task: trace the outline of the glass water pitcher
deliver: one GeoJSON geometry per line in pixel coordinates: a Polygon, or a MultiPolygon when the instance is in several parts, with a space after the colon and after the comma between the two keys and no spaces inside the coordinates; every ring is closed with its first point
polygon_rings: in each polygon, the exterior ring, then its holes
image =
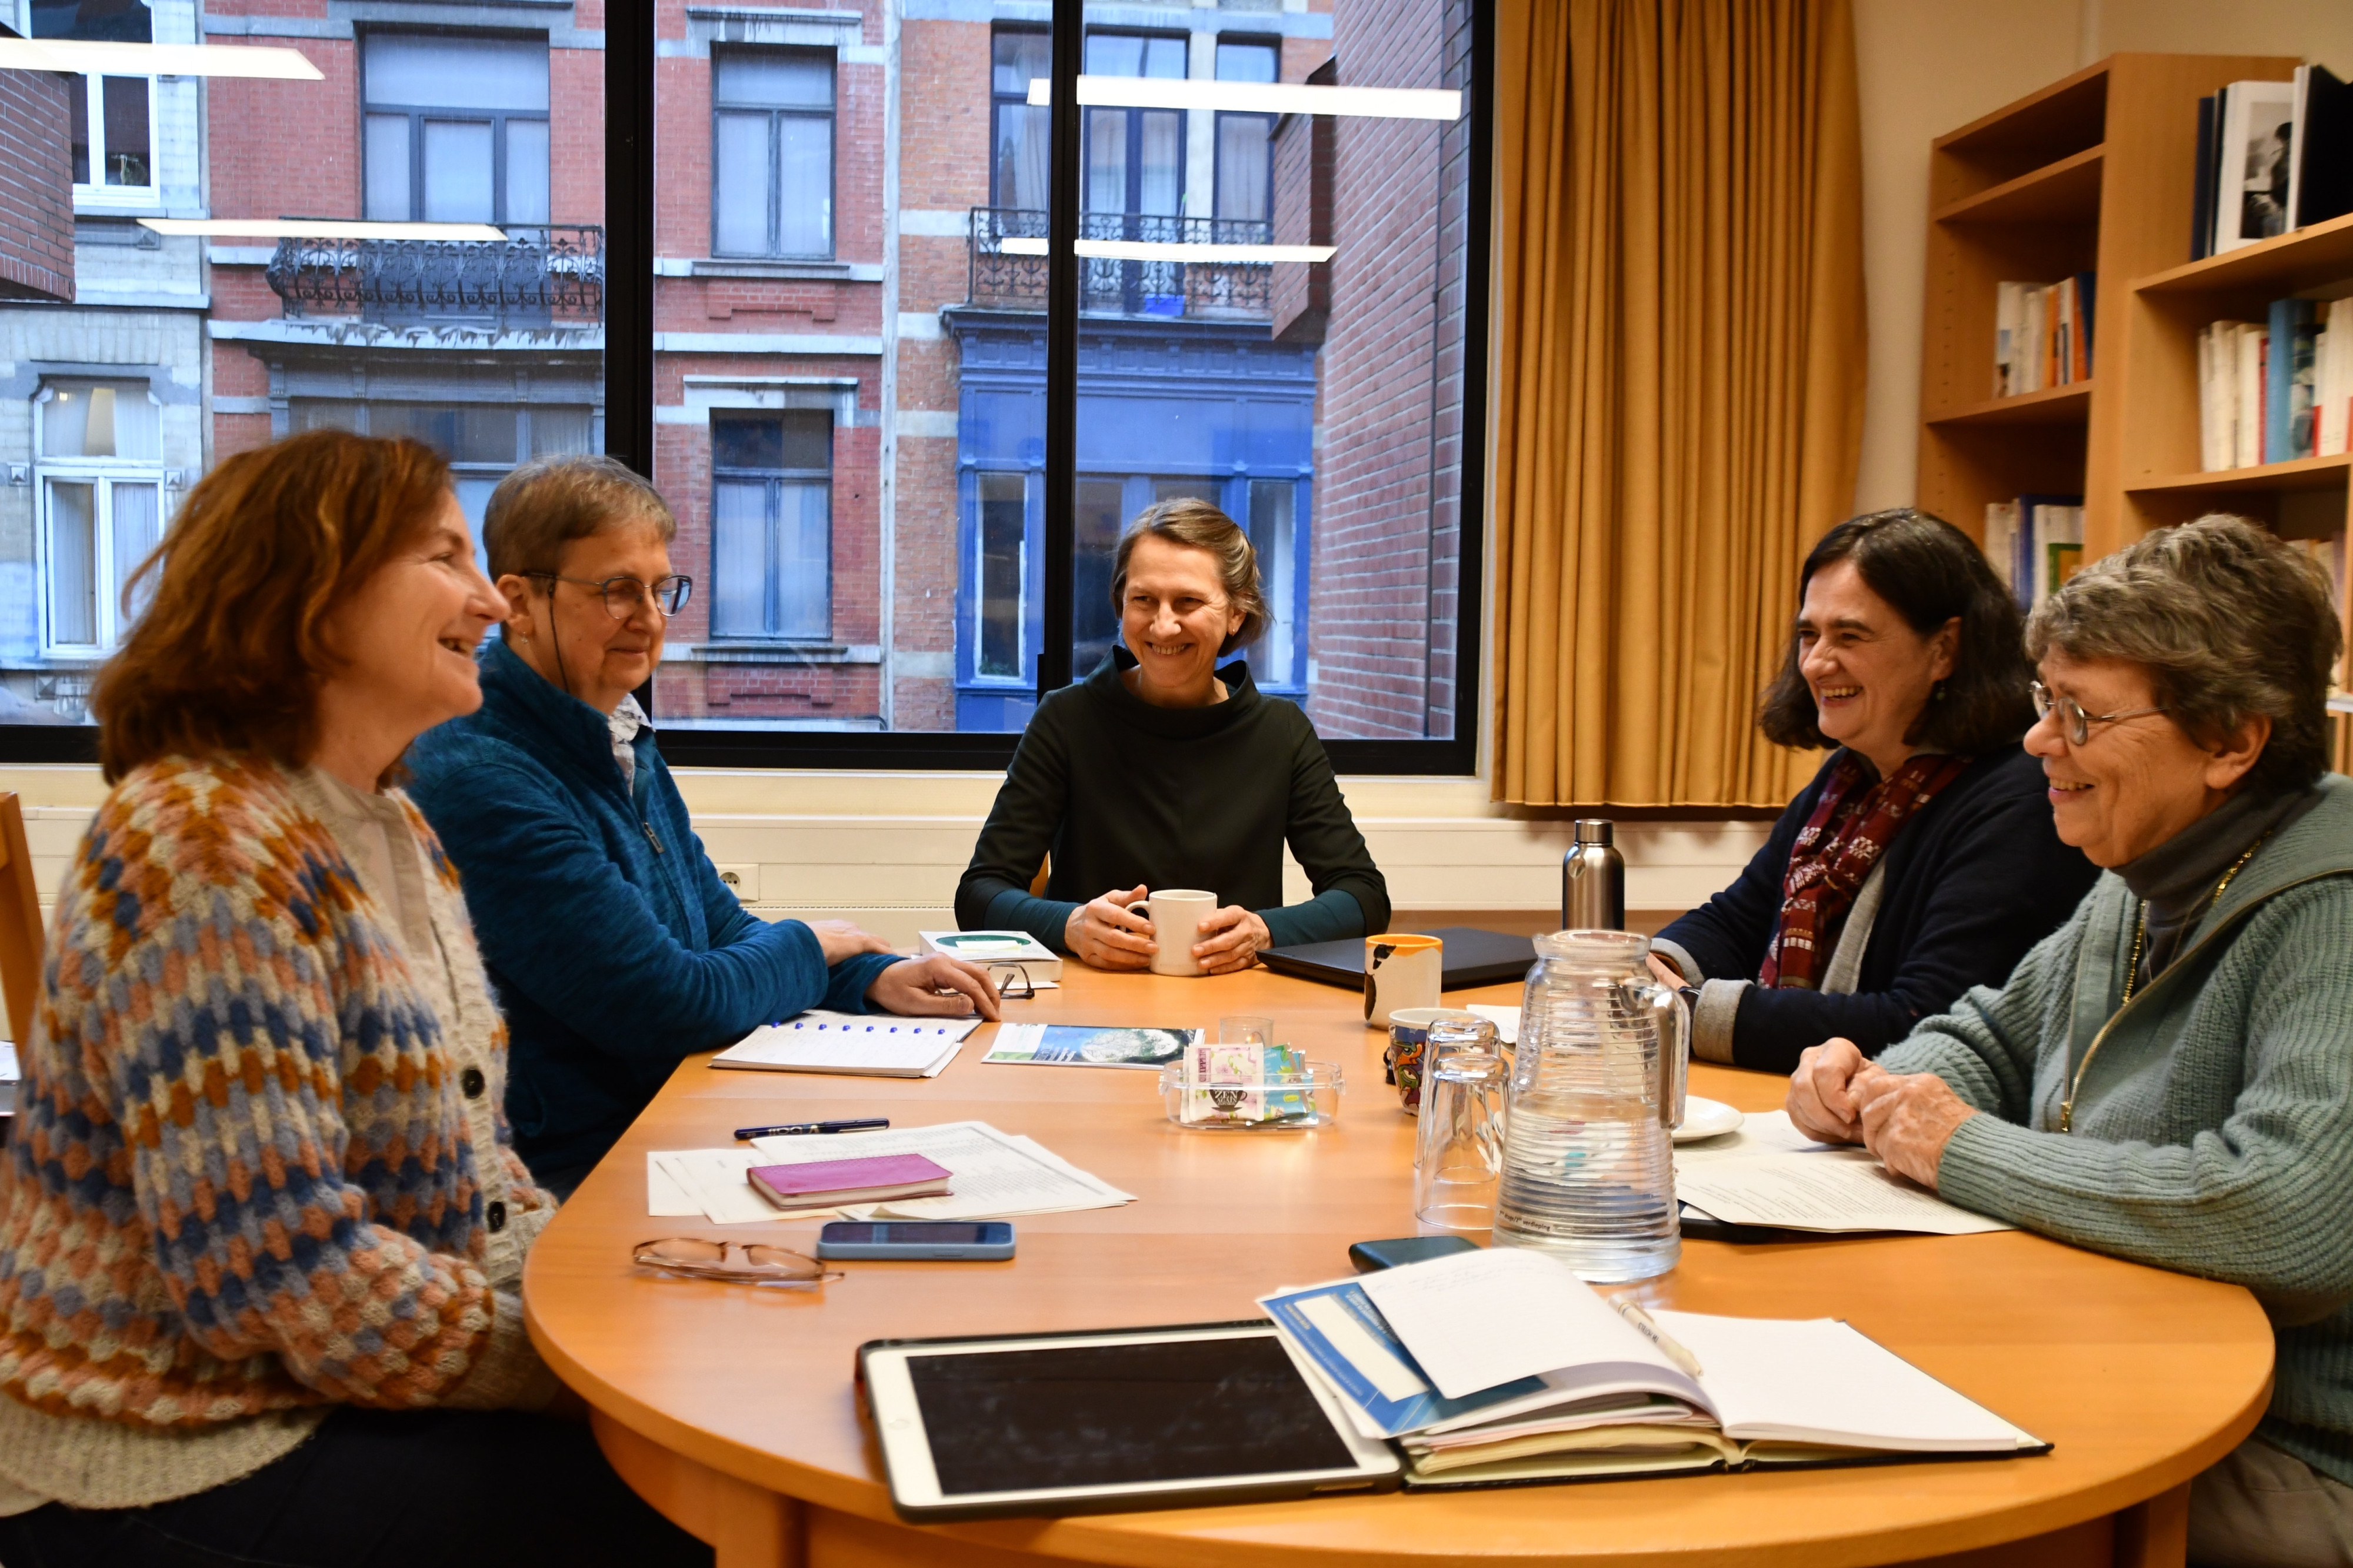
{"type": "Polygon", "coordinates": [[[1528,974],[1509,1094],[1504,1159],[1493,1238],[1495,1244],[1540,1247],[1564,1259],[1588,1282],[1619,1282],[1651,1278],[1675,1267],[1681,1250],[1670,1131],[1681,1116],[1689,1030],[1680,997],[1648,972],[1649,938],[1619,931],[1579,930],[1536,938],[1537,963],[1528,974]]]}

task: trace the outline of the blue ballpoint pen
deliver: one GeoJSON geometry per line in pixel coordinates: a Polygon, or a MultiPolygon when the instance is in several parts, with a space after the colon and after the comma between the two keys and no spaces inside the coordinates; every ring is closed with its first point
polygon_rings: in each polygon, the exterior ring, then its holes
{"type": "Polygon", "coordinates": [[[838,1133],[859,1131],[886,1129],[891,1125],[887,1118],[868,1118],[744,1128],[736,1130],[733,1135],[738,1141],[771,1136],[838,1133]]]}

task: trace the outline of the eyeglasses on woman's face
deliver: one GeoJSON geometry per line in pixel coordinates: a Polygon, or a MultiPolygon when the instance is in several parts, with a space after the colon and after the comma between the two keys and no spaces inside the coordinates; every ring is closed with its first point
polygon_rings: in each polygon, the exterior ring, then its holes
{"type": "Polygon", "coordinates": [[[2123,710],[2103,714],[2089,714],[2076,700],[2063,694],[2054,693],[2039,679],[2030,682],[2030,691],[2038,721],[2049,716],[2055,710],[2060,715],[2062,732],[2072,745],[2082,746],[2088,742],[2091,726],[2168,711],[2163,705],[2123,710]]]}
{"type": "Polygon", "coordinates": [[[677,615],[690,599],[693,581],[687,575],[671,574],[648,584],[634,576],[619,575],[600,580],[590,580],[565,576],[549,570],[527,574],[532,577],[552,583],[566,583],[597,590],[608,615],[615,620],[626,621],[649,606],[665,618],[677,615]]]}

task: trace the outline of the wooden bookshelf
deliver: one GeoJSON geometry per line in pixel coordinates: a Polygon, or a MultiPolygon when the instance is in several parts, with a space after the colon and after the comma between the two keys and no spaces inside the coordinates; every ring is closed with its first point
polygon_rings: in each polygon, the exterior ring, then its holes
{"type": "MultiPolygon", "coordinates": [[[[2353,537],[2353,453],[2213,472],[2201,471],[2197,338],[2215,320],[2263,321],[2274,300],[2353,296],[2353,215],[2204,259],[2190,262],[2198,100],[2235,80],[2292,80],[2298,60],[2288,58],[2118,54],[1932,142],[1918,504],[1982,539],[1985,506],[2025,494],[2083,494],[2087,562],[2147,533],[2218,510],[2259,519],[2287,538],[2353,537]],[[1996,284],[2006,279],[2047,282],[2088,268],[2096,272],[2092,380],[2017,396],[1992,398],[1996,284]]],[[[2332,697],[2337,768],[2353,772],[2353,697],[2332,697]]],[[[2353,648],[2353,607],[2340,592],[2339,620],[2353,648]]]]}
{"type": "MultiPolygon", "coordinates": [[[[2118,374],[2137,281],[2173,270],[2189,255],[2198,100],[2237,79],[2291,79],[2297,60],[2278,57],[2116,54],[1936,140],[1931,146],[1918,503],[1981,539],[1986,505],[2028,493],[2084,495],[2087,559],[2105,552],[2147,526],[2148,509],[2169,513],[2173,499],[2141,503],[2126,494],[2126,405],[2134,383],[2118,374]],[[2085,269],[2095,273],[2092,380],[2009,398],[1993,396],[1996,284],[2006,279],[2048,282],[2085,269]]],[[[2134,469],[2136,482],[2156,492],[2197,467],[2195,384],[2190,391],[2191,445],[2157,466],[2134,469]]],[[[2244,268],[2242,258],[2274,240],[2223,259],[2244,268]]]]}

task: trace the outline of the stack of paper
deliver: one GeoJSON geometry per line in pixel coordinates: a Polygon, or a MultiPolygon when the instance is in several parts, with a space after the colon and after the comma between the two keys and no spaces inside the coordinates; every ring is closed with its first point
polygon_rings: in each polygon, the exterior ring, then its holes
{"type": "Polygon", "coordinates": [[[1537,1480],[1799,1464],[1850,1463],[1905,1454],[2017,1454],[2048,1447],[1840,1322],[1767,1321],[1659,1311],[1639,1328],[1548,1255],[1509,1248],[1462,1254],[1262,1299],[1279,1331],[1366,1436],[1398,1439],[1407,1455],[1408,1488],[1499,1485],[1537,1480]],[[1511,1323],[1510,1333],[1464,1332],[1474,1324],[1511,1323]]]}
{"type": "Polygon", "coordinates": [[[1817,1143],[1793,1126],[1785,1111],[1749,1114],[1737,1131],[1702,1142],[1677,1145],[1674,1152],[1676,1193],[1686,1209],[1725,1223],[1833,1233],[1886,1231],[1965,1236],[2016,1228],[2001,1221],[1964,1210],[1886,1171],[1876,1156],[1859,1147],[1817,1143]]]}
{"type": "Polygon", "coordinates": [[[878,1016],[862,1016],[814,1010],[785,1023],[762,1026],[712,1059],[712,1068],[907,1078],[934,1078],[955,1058],[963,1040],[979,1026],[978,1017],[939,1022],[878,1016]]]}
{"type": "Polygon", "coordinates": [[[1071,1164],[1026,1136],[1008,1134],[983,1121],[964,1122],[862,1132],[759,1139],[747,1147],[654,1152],[649,1155],[649,1208],[655,1216],[701,1215],[715,1225],[840,1215],[860,1219],[987,1219],[1124,1205],[1135,1198],[1071,1164]],[[952,1191],[947,1196],[789,1212],[778,1210],[752,1191],[747,1173],[754,1166],[800,1163],[895,1153],[920,1153],[950,1172],[952,1191]]]}

